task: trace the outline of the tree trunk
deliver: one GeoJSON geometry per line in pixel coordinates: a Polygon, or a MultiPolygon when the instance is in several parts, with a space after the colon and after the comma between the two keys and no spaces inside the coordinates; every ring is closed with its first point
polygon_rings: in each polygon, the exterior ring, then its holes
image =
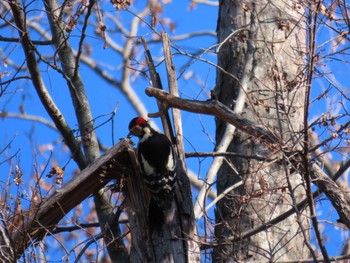
{"type": "Polygon", "coordinates": [[[130,156],[130,165],[127,167],[132,167],[128,180],[126,190],[124,191],[125,197],[126,212],[128,213],[129,225],[131,236],[131,242],[132,244],[130,253],[129,262],[168,263],[200,262],[199,254],[195,254],[196,251],[188,237],[193,238],[193,219],[189,211],[191,207],[188,207],[189,201],[186,195],[188,194],[189,183],[182,165],[179,160],[176,170],[178,178],[176,189],[174,205],[174,212],[167,219],[166,223],[155,229],[151,229],[147,213],[148,211],[149,199],[146,194],[145,186],[137,164],[135,152],[129,152],[130,156]]]}
{"type": "MultiPolygon", "coordinates": [[[[241,112],[242,116],[271,131],[282,141],[286,148],[282,149],[279,144],[273,145],[236,130],[228,150],[242,154],[266,157],[266,161],[248,158],[232,158],[228,160],[234,167],[224,164],[218,174],[217,189],[219,194],[232,185],[242,180],[244,185],[233,191],[218,203],[216,214],[217,225],[215,229],[215,233],[219,246],[214,249],[213,262],[256,261],[276,261],[307,258],[309,252],[305,244],[309,239],[307,211],[297,211],[296,204],[306,195],[298,167],[291,169],[285,149],[288,153],[300,150],[300,138],[303,125],[305,82],[304,78],[306,61],[305,55],[306,27],[303,7],[296,1],[232,1],[220,1],[217,32],[219,45],[218,65],[227,72],[218,69],[217,76],[216,98],[234,110],[238,101],[244,101],[241,112]],[[296,211],[294,215],[275,225],[246,239],[240,237],[248,230],[267,222],[293,207],[296,211]],[[230,237],[236,237],[237,241],[232,244],[230,237]]],[[[217,145],[221,141],[227,124],[217,119],[217,145]]]]}

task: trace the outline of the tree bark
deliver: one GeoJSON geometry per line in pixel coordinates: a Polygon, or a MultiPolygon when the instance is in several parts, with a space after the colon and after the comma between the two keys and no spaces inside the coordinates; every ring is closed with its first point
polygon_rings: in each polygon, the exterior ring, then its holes
{"type": "MultiPolygon", "coordinates": [[[[232,1],[220,1],[218,25],[217,29],[219,46],[218,65],[237,79],[218,69],[215,94],[219,101],[234,109],[239,96],[244,97],[245,101],[241,115],[272,132],[281,139],[289,154],[300,149],[300,132],[303,128],[302,118],[304,113],[303,108],[305,89],[305,44],[306,40],[304,10],[296,1],[254,1],[244,2],[232,1]]],[[[242,180],[243,185],[229,194],[219,202],[217,207],[215,235],[219,245],[214,249],[213,262],[256,261],[276,261],[298,259],[308,257],[308,250],[305,246],[309,238],[308,221],[301,211],[297,210],[296,203],[302,199],[305,192],[300,174],[297,167],[292,171],[287,158],[288,154],[282,154],[282,161],[269,163],[264,161],[234,157],[227,159],[235,168],[235,172],[227,165],[223,165],[218,174],[217,189],[219,194],[232,185],[242,180]],[[232,237],[264,223],[290,209],[295,207],[296,213],[280,223],[245,240],[240,240],[234,243],[228,241],[232,237]]],[[[227,151],[250,155],[254,154],[268,159],[285,150],[272,147],[265,141],[255,139],[250,135],[237,129],[227,151]]],[[[226,122],[216,119],[217,133],[216,140],[219,145],[225,130],[226,122]]]]}

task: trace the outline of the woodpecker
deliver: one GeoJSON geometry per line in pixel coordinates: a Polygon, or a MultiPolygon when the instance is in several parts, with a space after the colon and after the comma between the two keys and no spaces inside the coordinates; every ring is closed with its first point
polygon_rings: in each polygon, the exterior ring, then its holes
{"type": "Polygon", "coordinates": [[[169,139],[165,135],[154,130],[148,122],[143,117],[136,117],[130,121],[129,128],[129,133],[128,137],[132,135],[137,136],[139,139],[137,150],[138,157],[145,183],[152,195],[149,207],[149,215],[150,223],[154,225],[159,225],[164,223],[164,220],[172,206],[172,201],[174,197],[174,188],[176,176],[175,170],[176,160],[173,147],[169,139]]]}

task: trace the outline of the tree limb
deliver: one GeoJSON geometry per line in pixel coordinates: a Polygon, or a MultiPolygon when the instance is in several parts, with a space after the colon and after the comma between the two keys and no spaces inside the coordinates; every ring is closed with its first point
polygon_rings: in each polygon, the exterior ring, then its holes
{"type": "Polygon", "coordinates": [[[182,99],[174,96],[164,91],[151,88],[147,88],[146,93],[148,96],[153,97],[165,104],[169,107],[172,107],[191,112],[205,114],[215,116],[219,118],[224,121],[233,125],[238,129],[258,139],[265,140],[270,143],[277,144],[281,143],[279,138],[273,133],[261,125],[258,125],[251,121],[244,118],[240,115],[234,112],[229,108],[220,102],[215,100],[203,101],[182,99]]]}
{"type": "Polygon", "coordinates": [[[89,104],[84,87],[83,82],[76,68],[76,63],[74,53],[69,43],[68,38],[65,34],[63,22],[62,20],[58,19],[61,8],[60,7],[56,0],[45,0],[45,8],[47,12],[48,18],[52,33],[54,44],[56,48],[70,92],[82,139],[83,148],[88,162],[95,160],[99,155],[98,143],[96,137],[93,127],[94,125],[89,104]]]}
{"type": "Polygon", "coordinates": [[[40,116],[33,115],[27,114],[14,113],[8,112],[0,111],[0,117],[3,118],[14,118],[18,119],[31,121],[40,123],[50,128],[55,131],[57,131],[57,128],[54,123],[40,116]]]}
{"type": "Polygon", "coordinates": [[[341,188],[330,178],[325,174],[317,164],[312,165],[311,175],[314,184],[318,186],[319,190],[323,192],[328,198],[331,202],[333,206],[336,210],[340,218],[338,220],[339,223],[343,223],[350,230],[350,197],[347,192],[346,192],[341,188]]]}

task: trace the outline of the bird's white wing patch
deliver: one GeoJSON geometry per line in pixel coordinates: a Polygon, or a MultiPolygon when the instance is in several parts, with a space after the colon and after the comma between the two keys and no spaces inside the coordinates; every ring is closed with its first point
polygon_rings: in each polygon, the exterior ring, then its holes
{"type": "Polygon", "coordinates": [[[147,161],[143,156],[141,153],[141,163],[142,161],[141,165],[144,172],[148,175],[152,174],[156,171],[155,170],[147,161]]]}
{"type": "Polygon", "coordinates": [[[175,167],[175,163],[174,156],[172,149],[169,150],[171,150],[171,154],[169,156],[168,161],[166,165],[167,169],[170,171],[174,171],[175,167]]]}

